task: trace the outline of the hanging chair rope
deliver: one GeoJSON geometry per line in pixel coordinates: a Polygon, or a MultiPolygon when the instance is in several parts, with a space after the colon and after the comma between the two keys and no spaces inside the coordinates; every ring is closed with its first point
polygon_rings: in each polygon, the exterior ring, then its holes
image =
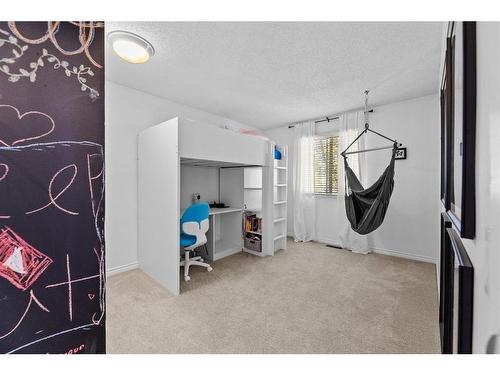
{"type": "Polygon", "coordinates": [[[369,121],[368,106],[368,98],[369,90],[365,90],[365,98],[364,115],[364,119],[365,127],[368,126],[369,121]]]}

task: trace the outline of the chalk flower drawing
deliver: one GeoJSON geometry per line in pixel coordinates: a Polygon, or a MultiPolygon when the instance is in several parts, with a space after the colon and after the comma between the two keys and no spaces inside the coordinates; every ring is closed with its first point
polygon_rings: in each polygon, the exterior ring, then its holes
{"type": "Polygon", "coordinates": [[[0,28],[0,47],[9,44],[12,46],[12,56],[0,58],[0,71],[8,76],[8,80],[13,83],[17,82],[21,79],[29,79],[31,83],[36,81],[38,69],[45,66],[44,59],[49,63],[53,64],[53,69],[57,70],[61,68],[67,77],[75,76],[80,85],[81,91],[88,91],[90,98],[95,99],[99,97],[99,92],[87,84],[87,78],[95,75],[92,69],[83,65],[70,67],[68,62],[60,59],[54,55],[49,53],[46,49],[42,49],[42,55],[35,61],[30,63],[28,68],[19,68],[17,72],[14,72],[9,65],[15,64],[24,54],[28,47],[27,45],[21,45],[16,37],[5,31],[0,28]]]}

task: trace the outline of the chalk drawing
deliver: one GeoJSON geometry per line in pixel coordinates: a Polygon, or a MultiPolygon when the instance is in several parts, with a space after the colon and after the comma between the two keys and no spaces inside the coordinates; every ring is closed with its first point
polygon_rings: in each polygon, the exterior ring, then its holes
{"type": "Polygon", "coordinates": [[[98,157],[102,159],[102,155],[100,154],[87,154],[87,158],[88,178],[89,184],[90,198],[92,207],[92,211],[94,215],[95,218],[96,216],[95,203],[94,199],[94,195],[92,183],[95,180],[100,179],[103,174],[104,166],[103,164],[98,174],[94,176],[92,176],[91,165],[91,158],[94,157],[98,157]]]}
{"type": "MultiPolygon", "coordinates": [[[[18,120],[22,120],[28,117],[35,117],[37,123],[47,123],[47,125],[43,125],[48,129],[42,129],[42,134],[37,134],[23,138],[13,140],[9,143],[4,137],[9,136],[6,134],[2,134],[2,130],[4,132],[10,129],[0,129],[0,143],[6,146],[14,146],[17,144],[35,140],[42,138],[50,134],[54,131],[55,127],[55,122],[52,117],[42,112],[38,111],[29,111],[22,114],[19,109],[11,105],[0,104],[0,111],[6,110],[11,110],[15,112],[17,116],[18,120]]],[[[0,114],[1,117],[4,118],[5,114],[0,114]]],[[[16,124],[17,127],[21,125],[16,124]]]]}
{"type": "Polygon", "coordinates": [[[0,175],[0,181],[2,181],[7,175],[9,171],[9,167],[8,165],[4,163],[0,163],[0,166],[5,169],[4,170],[3,174],[0,175]]]}
{"type": "MultiPolygon", "coordinates": [[[[1,91],[11,84],[20,89],[12,104],[0,104],[0,178],[1,198],[9,195],[9,200],[0,200],[0,279],[1,287],[7,286],[5,296],[10,302],[21,304],[0,319],[0,347],[9,353],[24,352],[31,346],[37,345],[27,351],[43,352],[50,351],[35,344],[50,340],[52,350],[71,354],[95,350],[95,341],[90,345],[89,337],[96,340],[103,335],[105,311],[104,222],[104,158],[103,147],[100,143],[78,140],[48,142],[48,136],[56,134],[56,116],[38,110],[57,97],[60,84],[58,77],[68,77],[69,89],[64,88],[65,95],[75,86],[78,91],[87,93],[91,99],[98,99],[101,85],[102,67],[91,54],[94,36],[100,48],[103,22],[71,22],[62,27],[63,23],[52,21],[47,23],[47,29],[35,37],[32,31],[37,29],[21,23],[0,23],[0,46],[4,47],[0,56],[0,79],[6,77],[0,84],[1,91]],[[31,108],[16,107],[24,90],[35,90],[39,86],[44,99],[31,108]],[[85,343],[76,335],[71,335],[66,339],[51,340],[81,330],[88,330],[97,333],[85,333],[85,343]],[[72,24],[75,31],[74,38],[80,42],[72,51],[65,49],[70,43],[72,24]],[[76,229],[83,241],[74,241],[71,232],[76,229]],[[77,54],[89,60],[81,64],[74,61],[77,54]],[[66,321],[54,323],[61,313],[68,317],[66,321]],[[45,73],[43,89],[38,82],[45,73]],[[61,245],[75,242],[75,248],[61,245]],[[71,225],[82,225],[82,231],[71,225]],[[76,219],[62,219],[67,215],[76,219]],[[63,304],[56,303],[63,296],[63,304]],[[51,83],[57,83],[50,92],[51,83]],[[23,198],[32,191],[32,197],[23,198]]],[[[95,106],[85,100],[83,105],[90,110],[97,108],[96,116],[83,116],[91,120],[84,132],[102,140],[100,106],[95,106]]],[[[57,128],[57,134],[64,134],[69,138],[78,137],[78,115],[62,128],[57,128]]],[[[71,100],[81,100],[82,95],[70,94],[71,100]]]]}
{"type": "MultiPolygon", "coordinates": [[[[67,77],[75,76],[81,91],[87,91],[93,101],[99,97],[99,92],[88,84],[88,80],[95,75],[91,68],[83,65],[71,67],[68,61],[61,59],[55,55],[50,53],[44,48],[40,51],[38,59],[29,63],[29,67],[27,66],[17,68],[17,72],[10,68],[20,60],[28,49],[28,45],[21,45],[18,40],[19,34],[17,29],[13,29],[18,33],[18,37],[4,30],[0,30],[0,34],[5,35],[3,39],[0,35],[0,45],[10,44],[12,48],[12,55],[7,57],[0,58],[0,72],[7,76],[9,82],[14,83],[21,81],[23,79],[28,79],[32,83],[36,82],[39,68],[52,64],[53,69],[57,70],[61,69],[67,77]]],[[[88,51],[88,45],[85,46],[84,51],[92,64],[99,68],[103,68],[92,57],[88,51]]],[[[93,32],[87,38],[84,44],[91,43],[93,36],[93,32]]],[[[32,44],[38,44],[44,42],[43,37],[41,42],[32,44]]],[[[56,41],[57,47],[60,47],[56,41]]],[[[71,53],[64,53],[67,55],[71,53]]]]}
{"type": "Polygon", "coordinates": [[[24,268],[24,264],[21,252],[22,248],[23,247],[15,247],[14,251],[10,256],[3,264],[4,266],[9,268],[15,272],[19,274],[25,274],[26,272],[24,268]]]}
{"type": "Polygon", "coordinates": [[[82,325],[51,334],[20,346],[14,349],[10,350],[7,354],[15,353],[21,350],[30,346],[49,339],[72,332],[79,330],[86,329],[100,324],[105,315],[105,306],[104,302],[105,296],[105,278],[103,250],[102,249],[99,256],[96,250],[96,255],[98,256],[100,273],[100,289],[99,291],[102,304],[100,313],[94,313],[92,317],[92,323],[82,325]]]}
{"type": "MultiPolygon", "coordinates": [[[[1,171],[0,174],[0,182],[5,179],[7,175],[9,172],[9,167],[8,165],[4,163],[0,163],[0,168],[3,168],[4,170],[3,175],[1,171]]],[[[10,215],[0,214],[0,219],[7,219],[11,217],[10,215]]]]}
{"type": "Polygon", "coordinates": [[[30,298],[27,306],[24,312],[19,320],[16,324],[11,330],[4,334],[0,336],[0,340],[10,335],[11,334],[20,326],[29,310],[33,302],[35,302],[42,310],[46,312],[50,312],[35,296],[32,290],[30,292],[30,298]]]}
{"type": "MultiPolygon", "coordinates": [[[[48,289],[60,286],[66,286],[68,289],[68,312],[71,308],[70,319],[74,318],[74,306],[78,304],[74,299],[71,288],[73,284],[98,279],[99,279],[99,286],[97,294],[89,293],[87,295],[89,301],[94,300],[98,296],[99,304],[99,310],[91,314],[89,323],[84,324],[57,332],[49,333],[45,336],[29,342],[22,345],[9,351],[9,353],[15,353],[30,346],[49,339],[75,331],[88,329],[100,325],[105,315],[105,276],[104,253],[104,245],[102,239],[101,226],[103,221],[99,221],[104,195],[104,184],[100,180],[103,176],[103,165],[99,165],[98,169],[93,161],[100,157],[103,161],[102,146],[94,142],[82,141],[59,141],[55,142],[26,144],[19,144],[15,146],[0,146],[0,151],[24,152],[38,148],[43,151],[57,147],[78,147],[83,146],[94,147],[101,151],[101,153],[87,153],[87,177],[86,179],[90,189],[89,193],[91,202],[93,202],[92,208],[92,212],[94,216],[94,226],[97,237],[101,247],[93,249],[97,262],[98,273],[81,277],[75,278],[71,271],[71,263],[68,255],[66,268],[68,280],[44,286],[48,289]],[[93,188],[92,183],[98,181],[100,182],[101,187],[98,192],[93,188]]],[[[55,204],[58,205],[57,201],[66,190],[69,189],[75,178],[78,171],[75,164],[71,164],[56,172],[52,180],[53,184],[49,184],[49,201],[45,208],[55,204]],[[63,174],[63,169],[67,170],[66,174],[70,173],[69,180],[65,187],[60,191],[53,191],[53,185],[55,180],[59,178],[59,174],[63,174]]],[[[14,327],[13,332],[19,327],[20,323],[14,327]]],[[[17,245],[24,249],[27,245],[17,245]]],[[[23,314],[22,319],[25,319],[26,314],[23,314]]],[[[4,235],[2,231],[0,237],[4,235]]]]}
{"type": "Polygon", "coordinates": [[[35,213],[44,210],[52,205],[62,211],[71,215],[78,215],[79,213],[71,211],[60,206],[56,201],[73,183],[77,174],[78,170],[76,164],[71,164],[57,171],[52,178],[49,184],[48,192],[49,198],[49,202],[45,205],[37,209],[30,211],[26,212],[27,215],[35,213]],[[61,173],[67,169],[73,169],[73,174],[70,179],[66,186],[58,193],[54,197],[53,186],[54,182],[61,173]]]}
{"type": "Polygon", "coordinates": [[[66,258],[66,263],[68,284],[68,294],[69,316],[71,322],[73,319],[72,299],[72,288],[71,277],[69,260],[69,256],[67,253],[66,258]]]}
{"type": "Polygon", "coordinates": [[[0,228],[0,276],[6,279],[19,289],[24,291],[32,285],[53,261],[46,255],[29,244],[13,231],[8,226],[3,229],[0,228]],[[15,261],[17,266],[13,267],[14,263],[13,256],[17,259],[15,261]],[[18,272],[21,268],[24,272],[18,272]]]}
{"type": "Polygon", "coordinates": [[[60,46],[56,38],[57,33],[61,22],[53,21],[49,21],[47,24],[47,30],[43,36],[37,39],[30,39],[21,34],[17,27],[16,22],[8,22],[9,28],[13,34],[24,42],[30,44],[40,44],[48,40],[50,40],[55,47],[62,53],[65,55],[75,55],[84,52],[91,63],[95,66],[101,69],[102,65],[99,64],[94,60],[89,51],[89,47],[93,40],[95,32],[95,28],[101,28],[105,25],[101,22],[68,22],[71,24],[79,28],[79,36],[80,47],[72,51],[67,51],[60,46]]]}
{"type": "MultiPolygon", "coordinates": [[[[101,277],[100,276],[100,274],[96,274],[96,275],[89,276],[71,280],[71,284],[72,282],[73,284],[79,282],[93,279],[101,277]]],[[[66,285],[68,285],[69,281],[64,281],[66,282],[62,282],[53,284],[46,285],[45,288],[51,288],[66,285]]]]}

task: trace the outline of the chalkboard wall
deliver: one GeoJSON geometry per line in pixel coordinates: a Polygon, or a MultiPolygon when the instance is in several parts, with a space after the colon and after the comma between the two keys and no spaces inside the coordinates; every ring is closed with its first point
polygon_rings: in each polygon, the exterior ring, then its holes
{"type": "Polygon", "coordinates": [[[105,353],[104,158],[104,24],[100,22],[0,22],[0,353],[105,353]]]}

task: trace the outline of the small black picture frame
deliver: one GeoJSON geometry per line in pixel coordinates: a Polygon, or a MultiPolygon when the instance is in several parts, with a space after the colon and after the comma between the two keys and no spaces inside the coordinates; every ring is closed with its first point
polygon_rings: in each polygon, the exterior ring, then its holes
{"type": "Polygon", "coordinates": [[[402,148],[397,148],[395,156],[395,160],[402,160],[407,159],[407,148],[405,147],[400,147],[402,148]]]}

